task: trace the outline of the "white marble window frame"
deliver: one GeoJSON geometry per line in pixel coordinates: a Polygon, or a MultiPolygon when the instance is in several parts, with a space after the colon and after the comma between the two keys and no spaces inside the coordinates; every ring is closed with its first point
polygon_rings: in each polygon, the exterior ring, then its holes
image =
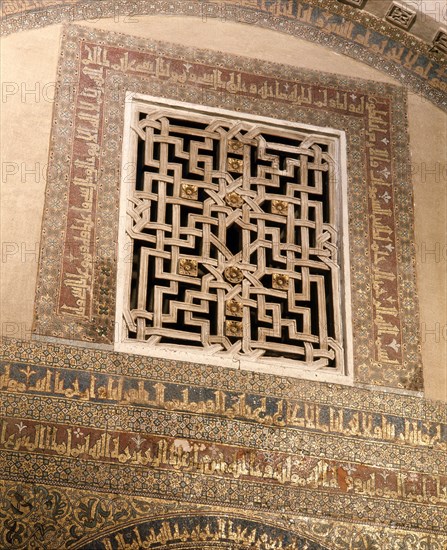
{"type": "Polygon", "coordinates": [[[124,121],[119,215],[118,260],[114,349],[119,352],[218,366],[306,379],[324,381],[330,383],[353,384],[353,344],[352,331],[348,217],[348,204],[346,144],[346,136],[343,130],[296,123],[265,117],[177,101],[128,91],[126,95],[124,121]],[[317,369],[284,361],[284,365],[275,362],[269,363],[268,358],[263,358],[262,362],[250,359],[243,359],[210,355],[199,348],[193,349],[182,349],[181,345],[175,349],[161,344],[155,347],[125,337],[126,328],[123,319],[124,306],[127,299],[126,292],[130,266],[129,254],[131,240],[126,231],[126,208],[130,186],[136,172],[136,148],[133,142],[137,137],[131,126],[136,110],[144,110],[155,105],[165,108],[188,110],[194,113],[217,115],[299,130],[305,133],[316,134],[323,139],[330,140],[336,144],[335,151],[336,178],[338,217],[337,223],[341,244],[339,248],[340,264],[341,315],[343,327],[343,363],[335,367],[322,367],[317,369]]]}

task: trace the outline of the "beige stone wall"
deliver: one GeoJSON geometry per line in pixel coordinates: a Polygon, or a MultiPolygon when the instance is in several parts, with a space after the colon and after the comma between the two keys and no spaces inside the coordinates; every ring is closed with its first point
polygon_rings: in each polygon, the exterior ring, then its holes
{"type": "Polygon", "coordinates": [[[1,280],[1,312],[2,332],[13,337],[26,338],[30,336],[33,313],[34,293],[37,275],[39,246],[46,179],[54,90],[60,35],[60,28],[50,27],[9,36],[2,41],[1,52],[2,93],[0,135],[2,165],[1,204],[1,237],[2,247],[1,280]]]}
{"type": "MultiPolygon", "coordinates": [[[[32,323],[34,293],[38,266],[36,250],[39,242],[44,201],[45,179],[51,122],[53,85],[55,79],[61,26],[54,26],[9,36],[2,41],[1,57],[3,88],[1,121],[2,165],[2,209],[1,214],[2,268],[1,289],[3,334],[21,338],[29,337],[32,323]]],[[[429,398],[447,400],[447,197],[446,156],[447,116],[420,96],[409,95],[409,118],[415,193],[415,214],[418,284],[421,309],[422,347],[426,393],[429,398]]],[[[137,16],[133,22],[106,20],[83,24],[93,27],[222,51],[307,68],[394,83],[388,76],[363,64],[305,41],[271,31],[223,21],[186,18],[137,16]]]]}
{"type": "Polygon", "coordinates": [[[447,116],[424,99],[413,95],[409,102],[409,127],[411,147],[415,210],[416,269],[421,323],[422,355],[424,368],[425,392],[427,396],[447,401],[447,145],[447,116]]]}

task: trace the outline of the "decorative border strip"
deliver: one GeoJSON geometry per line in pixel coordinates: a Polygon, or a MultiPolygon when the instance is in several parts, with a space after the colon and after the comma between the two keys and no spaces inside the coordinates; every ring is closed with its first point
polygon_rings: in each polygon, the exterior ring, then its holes
{"type": "MultiPolygon", "coordinates": [[[[343,517],[349,521],[357,521],[369,518],[378,526],[388,526],[397,525],[408,528],[425,529],[443,535],[446,510],[445,501],[434,504],[419,503],[409,497],[404,500],[400,499],[406,489],[402,488],[406,474],[398,474],[396,483],[400,488],[389,498],[386,492],[379,496],[374,475],[364,479],[356,479],[358,494],[338,490],[334,485],[336,477],[333,469],[322,459],[316,465],[311,475],[315,477],[314,483],[306,487],[301,487],[299,482],[292,486],[243,479],[239,477],[232,479],[197,471],[194,466],[166,471],[160,468],[140,467],[130,463],[124,465],[75,459],[68,457],[60,457],[0,450],[0,465],[5,479],[11,481],[50,485],[68,486],[102,492],[112,492],[120,494],[165,499],[177,499],[184,502],[201,503],[276,513],[297,514],[329,518],[334,516],[334,510],[344,510],[343,517]]],[[[232,466],[237,470],[243,467],[242,462],[248,457],[241,447],[239,465],[232,466]]],[[[335,472],[344,472],[342,465],[335,472]]],[[[351,482],[344,486],[350,490],[351,482]]]]}
{"type": "MultiPolygon", "coordinates": [[[[200,437],[192,432],[196,421],[191,415],[206,415],[211,423],[216,418],[226,418],[238,434],[242,430],[240,422],[264,426],[258,446],[267,445],[271,428],[282,430],[287,436],[286,440],[274,449],[281,451],[310,451],[313,437],[322,436],[340,459],[348,460],[343,448],[337,448],[336,439],[341,436],[372,442],[369,454],[371,465],[389,465],[389,444],[401,446],[400,455],[417,469],[426,468],[424,450],[428,449],[440,459],[447,450],[447,422],[440,422],[421,416],[415,417],[365,408],[364,404],[358,408],[344,404],[333,405],[332,399],[316,401],[305,398],[286,398],[267,392],[223,390],[190,382],[180,383],[142,376],[55,367],[32,363],[5,362],[0,371],[0,391],[5,392],[3,404],[7,416],[30,415],[25,400],[18,410],[13,404],[18,397],[25,394],[43,406],[46,398],[50,396],[60,401],[60,411],[69,400],[74,423],[95,429],[101,428],[101,423],[96,419],[82,419],[82,403],[88,401],[100,417],[101,411],[107,410],[111,418],[117,415],[121,419],[114,429],[138,431],[138,418],[159,415],[160,419],[166,419],[165,411],[188,414],[191,437],[200,437]],[[312,438],[305,444],[299,433],[303,430],[312,438]]],[[[441,462],[430,465],[435,473],[447,473],[447,464],[441,462]]],[[[64,416],[55,411],[52,420],[64,423],[64,416]]],[[[46,416],[36,412],[32,420],[45,422],[46,416]]],[[[227,435],[220,433],[215,441],[231,442],[227,435]]],[[[175,424],[168,426],[165,436],[174,428],[175,424]]]]}
{"type": "Polygon", "coordinates": [[[390,23],[371,14],[333,0],[307,0],[303,3],[295,1],[240,0],[236,3],[229,0],[217,0],[204,3],[193,0],[154,0],[149,3],[144,0],[81,0],[55,4],[51,2],[33,4],[33,10],[5,16],[2,25],[2,34],[59,23],[64,23],[77,20],[125,17],[159,14],[217,18],[257,25],[300,37],[320,44],[361,61],[387,73],[400,81],[414,92],[423,95],[443,109],[447,109],[447,75],[443,53],[390,23]]]}
{"type": "MultiPolygon", "coordinates": [[[[79,418],[93,411],[85,402],[77,422],[72,416],[69,423],[45,422],[24,416],[9,416],[7,420],[0,422],[0,450],[7,456],[10,451],[17,457],[31,454],[35,457],[46,457],[56,463],[61,459],[75,459],[79,465],[94,469],[100,464],[105,467],[126,466],[142,473],[147,469],[168,476],[173,473],[194,473],[219,479],[224,483],[236,480],[261,486],[299,488],[335,495],[347,495],[354,498],[369,496],[400,503],[417,502],[421,505],[446,506],[447,476],[426,471],[415,471],[410,455],[400,468],[400,464],[393,467],[367,464],[375,458],[366,444],[358,442],[359,452],[363,455],[361,461],[352,461],[353,449],[349,449],[350,460],[334,459],[330,450],[320,440],[325,438],[315,436],[312,450],[276,450],[273,442],[280,434],[262,440],[262,430],[248,430],[242,425],[229,421],[225,423],[229,436],[225,442],[215,441],[219,423],[206,418],[208,434],[199,429],[205,418],[190,424],[188,415],[175,415],[177,426],[165,414],[149,414],[140,418],[147,426],[135,432],[111,427],[108,422],[100,428],[88,427],[84,421],[79,425],[79,418]],[[160,435],[147,432],[152,421],[157,432],[157,426],[166,426],[165,430],[174,435],[160,435]],[[323,458],[317,454],[324,450],[328,456],[323,458]],[[236,436],[233,429],[241,430],[236,436]]],[[[145,494],[151,488],[135,482],[129,490],[145,494]]],[[[46,401],[47,412],[52,412],[63,403],[58,401],[46,401]]],[[[104,420],[109,409],[105,407],[96,412],[104,420]]],[[[9,477],[15,467],[5,467],[4,476],[9,477]]],[[[28,398],[29,406],[40,403],[38,398],[28,398]]],[[[441,452],[432,461],[442,461],[441,452]]],[[[344,441],[348,447],[352,446],[352,441],[344,441]]],[[[286,437],[288,432],[281,432],[281,437],[286,437]]],[[[389,446],[390,455],[396,450],[389,446]]]]}
{"type": "MultiPolygon", "coordinates": [[[[101,382],[116,386],[116,377],[133,379],[132,388],[136,380],[151,380],[166,384],[175,384],[223,391],[238,395],[249,394],[257,398],[270,397],[278,400],[287,399],[292,403],[305,402],[387,415],[396,415],[419,422],[447,423],[447,407],[444,403],[429,401],[413,396],[317,382],[255,372],[237,370],[192,363],[125,354],[58,343],[36,342],[4,338],[1,341],[1,356],[6,364],[14,364],[35,365],[41,382],[37,384],[37,377],[27,389],[37,392],[40,387],[47,388],[45,380],[49,376],[47,368],[75,370],[79,372],[80,393],[90,386],[89,372],[99,374],[101,382]]],[[[18,392],[26,389],[22,375],[5,368],[2,375],[2,386],[11,390],[15,387],[18,392]]],[[[50,386],[56,395],[68,397],[65,393],[68,386],[58,388],[53,379],[50,386]]],[[[93,399],[96,394],[89,392],[89,398],[93,399]]],[[[277,408],[278,401],[274,401],[271,406],[277,408]]],[[[376,419],[375,427],[382,422],[376,419]]],[[[430,431],[438,429],[431,427],[430,431]]]]}

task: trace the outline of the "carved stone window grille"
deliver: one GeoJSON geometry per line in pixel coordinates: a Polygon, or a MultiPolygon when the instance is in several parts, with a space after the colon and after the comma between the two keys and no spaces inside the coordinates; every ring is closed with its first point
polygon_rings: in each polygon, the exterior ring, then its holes
{"type": "Polygon", "coordinates": [[[132,350],[149,354],[155,350],[195,352],[201,359],[213,357],[314,370],[322,369],[346,375],[345,318],[346,298],[342,290],[344,276],[342,247],[345,202],[342,196],[342,169],[341,140],[344,133],[312,128],[265,118],[151,98],[133,97],[127,108],[121,201],[118,319],[120,344],[134,344],[132,350]]]}

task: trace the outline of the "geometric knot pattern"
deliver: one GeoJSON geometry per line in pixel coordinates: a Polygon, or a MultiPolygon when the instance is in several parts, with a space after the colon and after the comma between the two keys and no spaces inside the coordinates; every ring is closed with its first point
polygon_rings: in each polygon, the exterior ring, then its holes
{"type": "Polygon", "coordinates": [[[296,125],[251,120],[240,116],[204,113],[179,108],[139,106],[134,109],[130,141],[130,155],[135,165],[131,177],[126,178],[126,240],[131,250],[125,279],[124,340],[142,342],[149,347],[200,349],[207,354],[287,364],[291,362],[315,369],[327,367],[337,369],[343,366],[343,336],[341,315],[339,233],[337,143],[334,138],[301,129],[296,125]]]}

